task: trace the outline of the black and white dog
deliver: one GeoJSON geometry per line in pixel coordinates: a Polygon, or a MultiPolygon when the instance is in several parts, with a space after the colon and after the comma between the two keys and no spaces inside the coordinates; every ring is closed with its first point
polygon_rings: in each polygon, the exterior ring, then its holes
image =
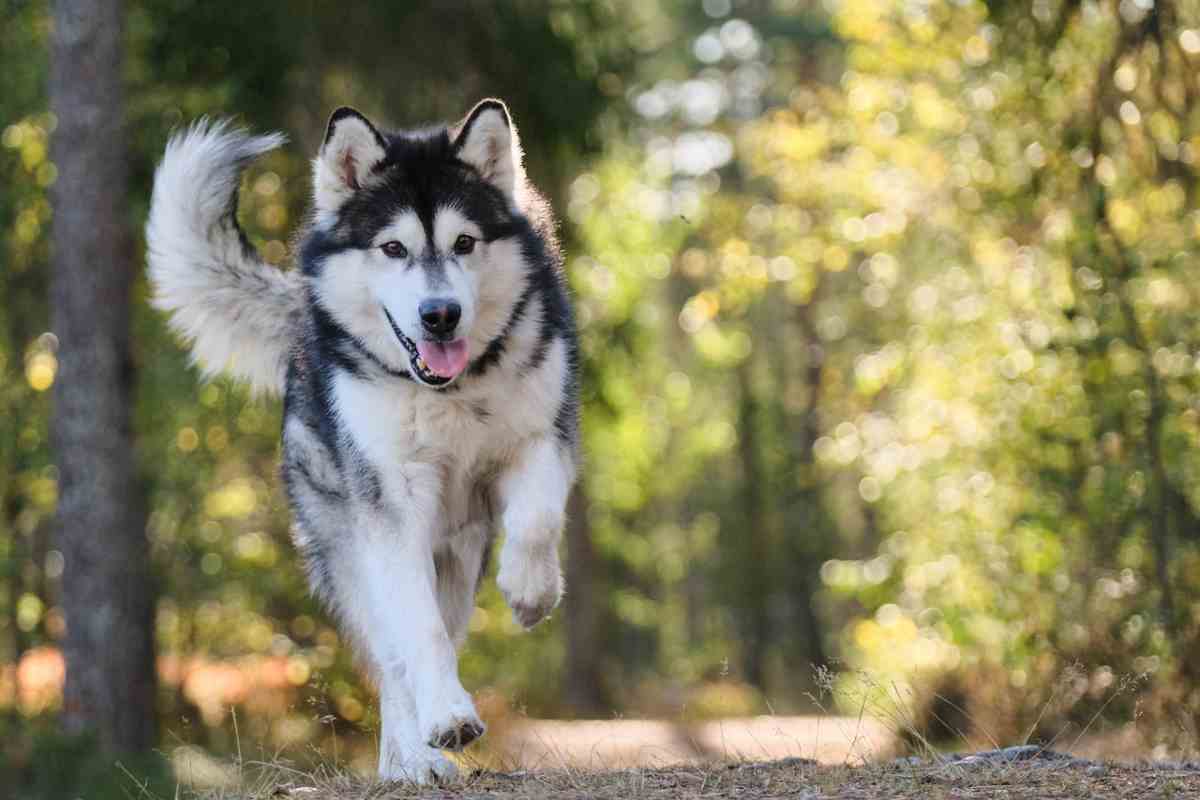
{"type": "Polygon", "coordinates": [[[492,538],[504,529],[497,582],[520,624],[531,628],[555,607],[563,590],[557,549],[578,461],[578,370],[575,331],[552,220],[545,202],[525,178],[518,136],[504,103],[485,99],[457,126],[393,133],[382,131],[349,107],[334,112],[313,168],[313,212],[295,270],[283,272],[262,261],[236,222],[239,175],[249,161],[283,143],[282,135],[254,137],[221,123],[199,123],[171,139],[156,176],[147,232],[149,268],[158,308],[171,312],[172,327],[191,341],[195,358],[210,372],[226,370],[263,390],[285,393],[282,470],[294,518],[293,532],[314,589],[337,617],[379,688],[382,720],[380,776],[426,782],[452,777],[456,769],[440,750],[461,749],[485,730],[458,676],[457,661],[492,538]]]}

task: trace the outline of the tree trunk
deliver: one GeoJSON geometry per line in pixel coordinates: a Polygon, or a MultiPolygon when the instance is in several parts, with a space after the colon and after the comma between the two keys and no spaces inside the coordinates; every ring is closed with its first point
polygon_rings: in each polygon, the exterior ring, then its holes
{"type": "MultiPolygon", "coordinates": [[[[802,411],[790,456],[795,474],[800,477],[791,507],[795,509],[791,518],[799,524],[790,540],[798,568],[791,585],[791,603],[802,638],[798,652],[803,666],[827,666],[828,660],[822,637],[824,629],[817,613],[816,602],[821,586],[819,575],[820,566],[832,553],[830,526],[824,510],[824,499],[815,457],[815,444],[820,434],[821,393],[824,377],[825,353],[813,319],[825,285],[823,276],[818,282],[808,304],[796,307],[796,317],[805,353],[804,381],[807,404],[802,411]]],[[[864,514],[870,515],[871,509],[864,506],[864,514]]]]}
{"type": "Polygon", "coordinates": [[[772,639],[770,596],[773,591],[767,507],[769,501],[760,463],[759,406],[754,390],[749,362],[744,360],[738,369],[740,392],[738,419],[739,454],[742,470],[740,493],[743,527],[739,535],[744,543],[744,575],[741,592],[744,629],[742,637],[743,647],[742,657],[746,681],[766,692],[766,667],[767,651],[772,639]]]}
{"type": "Polygon", "coordinates": [[[120,0],[59,0],[55,5],[49,97],[57,122],[51,150],[59,174],[54,188],[53,265],[51,284],[52,328],[60,341],[51,430],[59,481],[56,533],[66,563],[62,584],[67,630],[63,646],[66,665],[63,723],[67,733],[93,735],[104,752],[144,751],[155,744],[155,681],[152,632],[153,606],[143,503],[137,475],[132,433],[133,371],[130,348],[130,310],[134,265],[127,236],[127,169],[122,125],[124,109],[121,82],[122,12],[120,0]]]}
{"type": "Polygon", "coordinates": [[[597,574],[597,565],[590,539],[590,528],[587,518],[587,500],[583,488],[580,484],[575,488],[570,501],[567,531],[566,588],[564,606],[567,639],[565,701],[576,716],[588,716],[606,707],[605,691],[601,681],[600,600],[602,596],[597,574]]]}

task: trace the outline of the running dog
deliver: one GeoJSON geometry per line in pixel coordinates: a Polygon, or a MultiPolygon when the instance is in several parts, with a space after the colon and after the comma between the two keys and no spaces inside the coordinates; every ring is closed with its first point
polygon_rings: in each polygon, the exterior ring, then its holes
{"type": "Polygon", "coordinates": [[[496,582],[521,625],[530,628],[548,615],[563,594],[558,545],[579,454],[577,341],[554,225],[547,203],[525,177],[518,134],[503,102],[484,99],[457,125],[387,132],[350,107],[333,112],[313,167],[312,215],[299,239],[297,266],[285,272],[263,261],[237,221],[238,187],[247,163],[284,143],[282,135],[253,136],[224,122],[200,122],[171,138],[156,174],[147,231],[148,263],[156,307],[169,313],[172,328],[190,342],[194,358],[210,375],[223,371],[284,398],[282,472],[293,517],[293,537],[306,565],[311,587],[337,619],[379,690],[382,722],[379,776],[425,783],[453,778],[455,767],[441,751],[462,749],[485,729],[458,677],[457,660],[493,539],[503,529],[496,582]]]}

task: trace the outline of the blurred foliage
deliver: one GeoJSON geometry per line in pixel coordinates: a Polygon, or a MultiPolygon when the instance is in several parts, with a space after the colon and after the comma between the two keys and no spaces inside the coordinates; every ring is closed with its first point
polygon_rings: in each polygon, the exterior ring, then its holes
{"type": "MultiPolygon", "coordinates": [[[[816,665],[838,664],[841,697],[894,692],[931,719],[956,706],[974,737],[1047,739],[1102,712],[1163,753],[1189,750],[1200,716],[1200,411],[1196,389],[1200,342],[1193,275],[1200,239],[1195,163],[1200,154],[1200,3],[830,0],[527,2],[436,7],[382,3],[228,4],[149,0],[128,3],[129,147],[136,182],[130,227],[141,227],[152,169],[170,128],[202,114],[237,114],[256,129],[284,128],[297,144],[271,155],[248,176],[241,214],[257,245],[282,265],[305,213],[307,166],[330,108],[349,102],[395,125],[459,116],[480,95],[499,94],[512,104],[532,173],[561,210],[586,359],[584,495],[596,564],[604,696],[616,711],[699,716],[806,708],[816,665]]],[[[275,475],[279,408],[223,381],[202,386],[160,319],[142,304],[136,324],[140,383],[139,431],[160,587],[161,714],[171,742],[232,751],[234,706],[245,738],[274,746],[337,740],[329,734],[371,724],[371,699],[327,619],[304,592],[275,475]]],[[[2,251],[0,331],[0,703],[16,721],[54,711],[61,563],[47,532],[56,487],[44,432],[56,341],[46,327],[47,140],[55,122],[45,111],[46,7],[8,2],[0,32],[0,155],[2,251]]],[[[563,617],[520,637],[494,587],[485,585],[462,661],[464,681],[495,703],[539,714],[562,713],[563,617]]]]}
{"type": "Polygon", "coordinates": [[[171,797],[177,784],[168,762],[153,753],[129,756],[114,764],[109,757],[102,755],[90,737],[68,737],[57,731],[51,720],[43,719],[31,723],[18,717],[0,719],[0,733],[3,737],[0,747],[0,773],[5,781],[6,797],[34,800],[61,800],[65,798],[85,797],[89,800],[127,800],[131,797],[171,797]]]}

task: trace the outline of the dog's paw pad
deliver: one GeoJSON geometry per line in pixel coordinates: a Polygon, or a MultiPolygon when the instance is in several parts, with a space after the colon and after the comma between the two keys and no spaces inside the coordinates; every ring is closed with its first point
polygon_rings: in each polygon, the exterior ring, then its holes
{"type": "Polygon", "coordinates": [[[429,741],[429,745],[435,748],[454,751],[460,751],[485,733],[486,727],[480,720],[467,720],[460,720],[446,728],[435,732],[429,741]]]}

